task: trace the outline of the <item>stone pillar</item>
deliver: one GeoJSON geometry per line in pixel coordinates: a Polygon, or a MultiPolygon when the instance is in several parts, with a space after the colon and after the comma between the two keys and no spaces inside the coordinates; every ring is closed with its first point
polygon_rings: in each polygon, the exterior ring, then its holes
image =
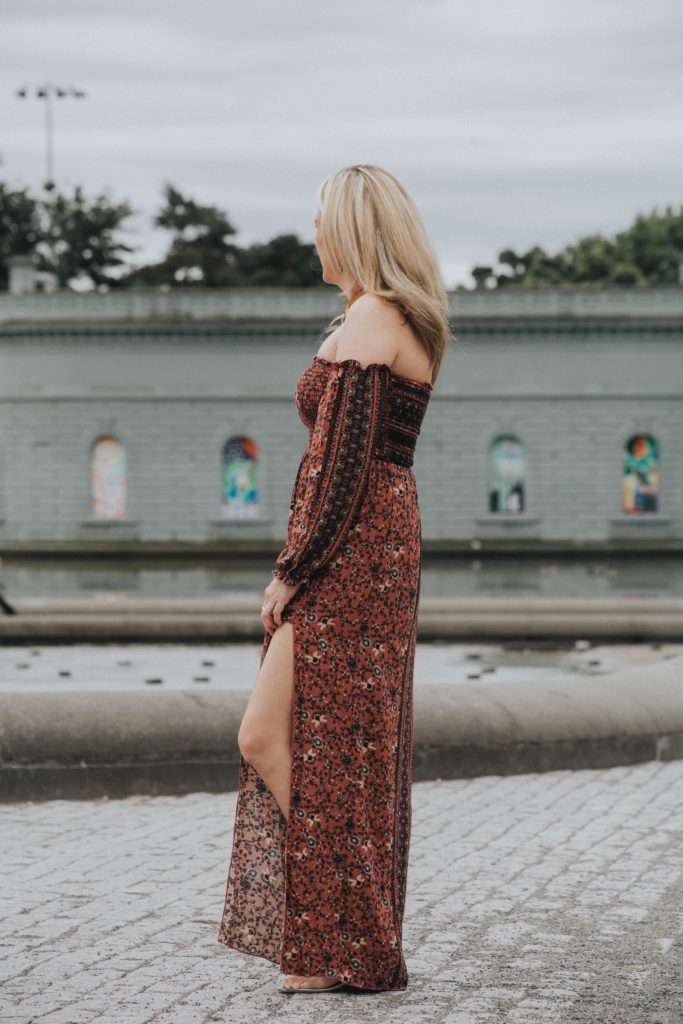
{"type": "Polygon", "coordinates": [[[8,258],[7,262],[8,276],[8,286],[10,294],[18,294],[36,291],[36,270],[34,258],[29,255],[16,255],[8,258]]]}

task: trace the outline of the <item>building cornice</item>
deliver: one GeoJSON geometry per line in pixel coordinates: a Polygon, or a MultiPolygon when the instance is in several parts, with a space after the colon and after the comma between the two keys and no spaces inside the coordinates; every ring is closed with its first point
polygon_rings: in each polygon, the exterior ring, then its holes
{"type": "MultiPolygon", "coordinates": [[[[17,294],[0,293],[0,326],[32,324],[71,325],[139,324],[158,325],[234,324],[243,326],[263,324],[323,326],[343,310],[345,296],[334,288],[254,288],[202,289],[182,288],[165,291],[154,289],[125,289],[106,292],[76,292],[68,290],[17,294]]],[[[498,290],[453,291],[449,293],[449,314],[454,328],[476,323],[508,325],[511,321],[557,323],[613,322],[618,324],[663,322],[675,325],[683,324],[683,287],[672,286],[655,288],[506,288],[498,290]]]]}

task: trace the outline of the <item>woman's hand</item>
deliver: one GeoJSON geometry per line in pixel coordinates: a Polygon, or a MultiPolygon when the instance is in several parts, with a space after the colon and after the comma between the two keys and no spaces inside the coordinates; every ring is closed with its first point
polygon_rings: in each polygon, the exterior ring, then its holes
{"type": "Polygon", "coordinates": [[[303,584],[288,585],[278,578],[274,576],[269,584],[264,590],[264,606],[261,613],[261,618],[268,633],[272,635],[278,626],[282,625],[282,619],[281,615],[284,608],[303,584]]]}

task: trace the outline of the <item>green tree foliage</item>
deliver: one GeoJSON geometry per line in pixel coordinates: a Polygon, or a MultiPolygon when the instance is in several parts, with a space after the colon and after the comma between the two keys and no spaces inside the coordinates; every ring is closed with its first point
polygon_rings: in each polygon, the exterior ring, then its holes
{"type": "Polygon", "coordinates": [[[123,253],[131,253],[133,249],[115,237],[123,221],[134,212],[127,202],[113,204],[105,193],[90,199],[86,197],[81,187],[77,185],[71,197],[57,191],[39,203],[41,215],[41,237],[35,249],[40,257],[39,267],[56,274],[60,287],[66,287],[80,279],[85,279],[96,285],[117,285],[117,279],[109,271],[124,264],[123,253]]]}
{"type": "Polygon", "coordinates": [[[7,260],[12,255],[29,255],[33,253],[41,236],[40,218],[37,201],[29,195],[27,190],[13,190],[0,181],[0,289],[6,290],[8,286],[8,275],[7,260]]]}
{"type": "Polygon", "coordinates": [[[476,266],[472,269],[471,273],[477,287],[489,286],[489,282],[494,283],[494,274],[493,267],[489,266],[476,266]]]}
{"type": "Polygon", "coordinates": [[[216,207],[202,205],[185,196],[169,182],[164,185],[164,204],[154,220],[155,225],[171,232],[172,238],[167,254],[161,262],[141,266],[131,272],[125,283],[134,284],[184,286],[224,287],[241,283],[236,247],[230,240],[237,232],[225,213],[216,207]]]}
{"type": "Polygon", "coordinates": [[[608,238],[598,234],[584,237],[551,256],[537,245],[521,255],[510,249],[501,250],[498,259],[500,270],[479,265],[471,270],[477,287],[532,286],[641,286],[674,285],[679,282],[679,267],[683,254],[683,205],[677,211],[672,207],[666,207],[664,213],[639,214],[628,229],[608,238]]]}
{"type": "Polygon", "coordinates": [[[239,251],[239,261],[244,284],[257,286],[314,287],[321,283],[322,269],[315,245],[301,242],[296,234],[287,234],[274,237],[271,241],[262,244],[256,243],[239,251]]]}
{"type": "Polygon", "coordinates": [[[237,232],[225,212],[214,206],[205,206],[184,195],[169,182],[164,187],[164,205],[155,219],[155,225],[169,230],[173,236],[166,256],[161,262],[141,266],[131,272],[124,283],[139,285],[196,286],[210,287],[276,285],[287,286],[312,286],[320,283],[321,268],[315,246],[302,243],[295,234],[278,236],[265,243],[256,243],[242,249],[231,240],[237,232]]]}
{"type": "Polygon", "coordinates": [[[286,234],[241,249],[233,240],[236,230],[225,212],[214,206],[200,204],[168,183],[164,187],[163,204],[153,223],[171,233],[171,241],[164,259],[157,263],[132,268],[123,258],[134,250],[116,237],[123,223],[133,211],[126,201],[115,205],[105,194],[88,199],[80,186],[70,196],[56,190],[38,200],[26,190],[16,191],[0,183],[0,289],[7,289],[8,279],[6,263],[9,256],[36,253],[38,268],[54,272],[61,287],[68,287],[85,280],[95,285],[120,288],[133,285],[226,287],[233,286],[319,286],[322,272],[315,245],[301,242],[295,234],[286,234]]]}
{"type": "Polygon", "coordinates": [[[7,261],[10,256],[35,254],[37,268],[55,273],[61,287],[66,287],[82,279],[96,285],[116,283],[109,271],[123,264],[123,254],[133,250],[115,238],[123,220],[133,212],[127,203],[113,204],[105,194],[89,200],[78,186],[71,197],[56,190],[40,200],[30,195],[27,189],[13,190],[0,182],[0,290],[8,287],[7,261]]]}

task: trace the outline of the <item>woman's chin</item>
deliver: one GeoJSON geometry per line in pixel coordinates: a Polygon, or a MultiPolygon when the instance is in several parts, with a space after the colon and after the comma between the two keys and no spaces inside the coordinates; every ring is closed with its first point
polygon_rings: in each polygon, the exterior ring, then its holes
{"type": "Polygon", "coordinates": [[[340,286],[340,280],[339,275],[329,268],[323,265],[322,270],[322,281],[327,284],[340,286]]]}

